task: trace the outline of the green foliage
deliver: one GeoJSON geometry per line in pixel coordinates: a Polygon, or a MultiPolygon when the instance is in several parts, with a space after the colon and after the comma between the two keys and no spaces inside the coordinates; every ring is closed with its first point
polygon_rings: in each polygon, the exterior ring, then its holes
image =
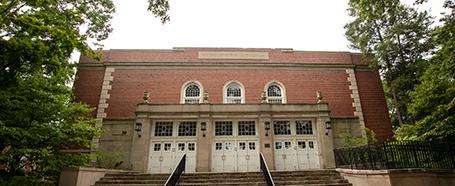
{"type": "Polygon", "coordinates": [[[55,186],[55,184],[49,181],[44,180],[40,179],[25,177],[13,177],[15,178],[8,179],[8,180],[0,178],[0,185],[5,186],[55,186]]]}
{"type": "Polygon", "coordinates": [[[339,137],[343,140],[342,147],[352,147],[363,146],[369,144],[373,144],[377,143],[377,141],[376,134],[371,130],[365,127],[363,129],[366,135],[366,138],[361,136],[357,136],[353,134],[352,134],[351,130],[346,130],[339,134],[339,137]]]}
{"type": "Polygon", "coordinates": [[[31,167],[29,175],[49,178],[55,181],[62,167],[73,167],[87,164],[89,159],[88,155],[62,153],[61,149],[76,148],[89,148],[92,137],[99,135],[100,131],[94,127],[94,121],[90,114],[92,110],[84,105],[72,102],[72,89],[66,85],[71,79],[75,65],[69,62],[69,58],[74,49],[85,53],[91,51],[86,40],[91,38],[100,41],[107,38],[108,34],[112,29],[109,22],[114,11],[113,3],[109,0],[93,1],[89,0],[73,1],[29,1],[5,0],[0,3],[0,148],[0,163],[6,165],[6,176],[11,177],[22,174],[24,167],[31,167]]]}
{"type": "Polygon", "coordinates": [[[97,163],[96,167],[99,168],[114,169],[118,169],[122,164],[123,163],[122,158],[124,154],[124,152],[120,149],[115,149],[115,150],[107,152],[108,151],[97,151],[96,156],[97,161],[95,162],[97,163]]]}
{"type": "Polygon", "coordinates": [[[399,131],[399,137],[423,140],[436,140],[451,141],[455,140],[455,51],[455,5],[453,1],[446,1],[445,6],[453,11],[443,18],[444,24],[435,29],[434,38],[438,49],[431,59],[431,64],[420,78],[421,83],[409,94],[411,98],[409,105],[409,111],[416,119],[415,125],[409,125],[399,131]]]}
{"type": "MultiPolygon", "coordinates": [[[[61,1],[25,0],[1,0],[0,5],[0,153],[0,164],[6,165],[6,175],[10,178],[24,173],[24,167],[30,167],[32,172],[27,174],[34,176],[55,179],[62,167],[72,167],[86,165],[90,159],[89,155],[64,153],[60,150],[69,149],[89,149],[92,137],[100,135],[100,130],[95,127],[93,117],[89,114],[93,111],[85,105],[73,102],[73,96],[72,89],[66,85],[72,81],[76,65],[69,61],[71,53],[77,50],[83,53],[99,57],[89,46],[91,45],[100,46],[98,42],[107,38],[112,29],[110,21],[115,10],[112,0],[77,0],[61,1]]],[[[152,13],[169,21],[166,12],[169,8],[167,1],[158,0],[151,2],[149,9],[155,8],[159,10],[152,13]]]]}
{"type": "Polygon", "coordinates": [[[396,117],[395,121],[402,125],[402,123],[409,123],[414,120],[407,111],[407,103],[409,99],[407,92],[413,89],[418,82],[417,78],[422,72],[426,64],[424,58],[432,47],[432,42],[430,38],[432,20],[427,12],[419,12],[412,8],[401,4],[399,0],[370,1],[368,0],[350,0],[348,11],[350,16],[354,17],[354,20],[345,25],[347,39],[351,42],[351,47],[360,50],[366,59],[371,61],[370,67],[379,69],[385,86],[386,96],[391,102],[389,109],[392,114],[396,117]]]}

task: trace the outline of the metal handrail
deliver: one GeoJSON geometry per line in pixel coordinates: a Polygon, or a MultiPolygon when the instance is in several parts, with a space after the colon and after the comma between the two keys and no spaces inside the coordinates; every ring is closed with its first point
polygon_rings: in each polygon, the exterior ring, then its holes
{"type": "Polygon", "coordinates": [[[260,168],[261,172],[263,175],[266,181],[268,186],[275,186],[275,184],[271,175],[268,167],[265,161],[265,158],[264,158],[262,153],[259,154],[260,162],[260,168]]]}
{"type": "Polygon", "coordinates": [[[186,158],[186,154],[183,155],[183,156],[176,167],[172,173],[169,177],[164,185],[167,186],[176,186],[179,181],[181,176],[185,170],[186,158]]]}

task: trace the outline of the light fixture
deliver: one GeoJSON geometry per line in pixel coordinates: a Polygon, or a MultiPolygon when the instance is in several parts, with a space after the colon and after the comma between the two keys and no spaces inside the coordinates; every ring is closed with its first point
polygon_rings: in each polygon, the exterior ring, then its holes
{"type": "Polygon", "coordinates": [[[206,136],[205,132],[207,129],[207,123],[205,122],[201,122],[201,131],[203,131],[203,137],[205,137],[206,136]]]}
{"type": "Polygon", "coordinates": [[[327,130],[331,129],[331,121],[326,121],[325,124],[326,124],[326,128],[327,130]]]}
{"type": "Polygon", "coordinates": [[[141,139],[141,135],[140,132],[142,132],[142,123],[136,123],[135,126],[135,131],[137,131],[139,139],[140,137],[141,139]]]}
{"type": "Polygon", "coordinates": [[[325,125],[326,129],[326,133],[324,134],[329,135],[329,131],[331,128],[331,121],[326,121],[325,123],[326,127],[325,125]]]}
{"type": "Polygon", "coordinates": [[[136,123],[135,126],[135,131],[140,132],[142,131],[142,123],[136,123]]]}
{"type": "Polygon", "coordinates": [[[270,122],[266,121],[268,122],[264,122],[264,127],[266,131],[265,137],[266,136],[268,136],[268,132],[270,129],[270,122]]]}

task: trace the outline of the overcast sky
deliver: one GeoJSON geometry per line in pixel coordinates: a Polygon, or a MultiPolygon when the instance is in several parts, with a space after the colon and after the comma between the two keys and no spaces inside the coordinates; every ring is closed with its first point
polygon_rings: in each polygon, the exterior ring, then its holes
{"type": "MultiPolygon", "coordinates": [[[[171,9],[170,13],[171,21],[163,25],[150,12],[146,11],[147,0],[114,0],[116,7],[116,13],[112,22],[114,30],[107,40],[103,42],[105,49],[169,49],[173,47],[236,47],[247,48],[251,47],[258,48],[292,48],[296,50],[331,51],[349,51],[348,42],[345,37],[343,27],[349,20],[346,9],[348,0],[283,0],[279,1],[265,0],[170,0],[171,9]]],[[[437,16],[442,9],[442,0],[428,0],[431,2],[426,4],[426,9],[431,8],[432,15],[437,16]]],[[[407,4],[414,0],[406,0],[407,4]]]]}

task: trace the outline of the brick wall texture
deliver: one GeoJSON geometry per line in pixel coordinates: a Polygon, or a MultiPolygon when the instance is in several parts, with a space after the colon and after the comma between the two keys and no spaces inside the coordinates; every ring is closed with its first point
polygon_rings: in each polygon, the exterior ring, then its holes
{"type": "Polygon", "coordinates": [[[245,104],[258,104],[261,100],[261,94],[268,82],[277,81],[285,85],[287,104],[295,104],[316,103],[316,91],[321,91],[325,101],[329,103],[332,117],[352,117],[354,112],[346,69],[351,68],[363,67],[362,71],[356,70],[357,82],[366,126],[375,131],[381,140],[391,137],[392,133],[381,82],[377,72],[368,70],[365,63],[361,60],[360,55],[347,52],[284,52],[280,49],[253,49],[187,48],[185,49],[163,50],[117,50],[103,51],[103,59],[99,62],[95,61],[89,56],[81,56],[80,63],[75,84],[76,100],[85,102],[90,105],[96,107],[98,103],[104,75],[104,68],[109,65],[114,67],[112,88],[109,92],[110,98],[106,101],[109,105],[106,110],[108,118],[134,118],[135,114],[136,104],[142,102],[143,92],[146,90],[150,92],[150,102],[154,104],[180,104],[182,86],[187,82],[193,80],[202,83],[203,91],[209,93],[209,103],[223,103],[223,89],[226,83],[233,80],[243,83],[245,90],[245,104]],[[198,59],[198,51],[268,52],[268,60],[198,59]]]}

